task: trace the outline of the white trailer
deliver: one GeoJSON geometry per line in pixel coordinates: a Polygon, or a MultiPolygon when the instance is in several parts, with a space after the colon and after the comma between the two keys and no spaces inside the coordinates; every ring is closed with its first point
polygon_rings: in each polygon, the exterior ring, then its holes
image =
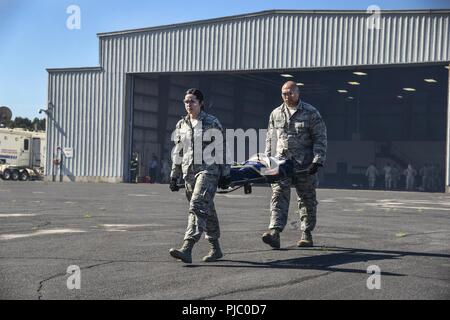
{"type": "Polygon", "coordinates": [[[43,169],[45,162],[46,149],[45,132],[41,131],[36,132],[19,129],[0,128],[0,176],[5,180],[19,180],[26,181],[32,179],[38,179],[42,177],[43,173],[43,169]]]}

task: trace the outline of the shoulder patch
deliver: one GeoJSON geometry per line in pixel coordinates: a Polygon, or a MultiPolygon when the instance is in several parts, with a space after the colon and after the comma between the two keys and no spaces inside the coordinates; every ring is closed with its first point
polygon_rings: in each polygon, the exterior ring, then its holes
{"type": "Polygon", "coordinates": [[[217,127],[221,129],[222,129],[221,123],[220,122],[217,117],[214,116],[210,114],[206,114],[205,118],[203,119],[208,123],[213,124],[213,126],[217,127]]]}
{"type": "Polygon", "coordinates": [[[306,110],[312,113],[318,114],[321,117],[320,113],[316,108],[309,104],[304,102],[302,102],[302,107],[306,110]]]}
{"type": "Polygon", "coordinates": [[[282,113],[283,104],[273,110],[271,114],[273,115],[277,115],[281,113],[282,113]]]}
{"type": "Polygon", "coordinates": [[[176,127],[178,129],[180,129],[182,125],[185,121],[185,119],[183,118],[181,119],[177,122],[176,127]]]}

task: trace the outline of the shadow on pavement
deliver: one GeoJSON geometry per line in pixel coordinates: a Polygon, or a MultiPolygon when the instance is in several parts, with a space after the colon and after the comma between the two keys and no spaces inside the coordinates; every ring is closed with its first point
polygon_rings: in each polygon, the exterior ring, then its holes
{"type": "MultiPolygon", "coordinates": [[[[305,252],[314,251],[327,252],[316,256],[311,256],[264,262],[259,262],[243,260],[223,259],[214,263],[186,265],[188,267],[194,268],[201,267],[241,268],[251,268],[300,269],[316,270],[334,272],[357,273],[367,273],[367,269],[361,269],[339,268],[337,266],[353,263],[387,260],[392,260],[399,259],[405,256],[416,256],[433,257],[450,258],[450,255],[443,254],[412,252],[381,250],[370,250],[354,248],[326,247],[328,248],[318,247],[305,249],[285,249],[305,252]]],[[[407,276],[402,274],[388,272],[381,272],[382,275],[393,276],[407,276]]]]}

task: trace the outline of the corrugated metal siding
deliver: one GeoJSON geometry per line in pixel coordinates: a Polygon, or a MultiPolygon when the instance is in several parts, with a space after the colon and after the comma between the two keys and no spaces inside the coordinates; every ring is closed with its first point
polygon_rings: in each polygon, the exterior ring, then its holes
{"type": "Polygon", "coordinates": [[[368,14],[279,14],[253,17],[202,25],[173,27],[169,29],[100,37],[102,54],[102,63],[106,68],[115,67],[123,61],[121,72],[160,72],[217,71],[271,69],[338,67],[357,65],[402,64],[446,61],[450,60],[449,50],[450,27],[448,14],[385,14],[381,13],[381,30],[367,28],[368,14]]]}
{"type": "MultiPolygon", "coordinates": [[[[71,147],[74,151],[74,158],[65,160],[64,166],[65,168],[64,175],[75,176],[91,176],[118,177],[122,175],[122,166],[123,144],[122,137],[124,125],[122,119],[123,77],[119,74],[105,74],[101,71],[83,71],[81,72],[50,72],[49,77],[49,86],[48,97],[54,109],[51,117],[47,119],[48,123],[47,136],[48,142],[46,168],[47,175],[51,175],[53,154],[58,146],[63,147],[71,147]]],[[[59,171],[55,172],[59,176],[59,171]]]]}

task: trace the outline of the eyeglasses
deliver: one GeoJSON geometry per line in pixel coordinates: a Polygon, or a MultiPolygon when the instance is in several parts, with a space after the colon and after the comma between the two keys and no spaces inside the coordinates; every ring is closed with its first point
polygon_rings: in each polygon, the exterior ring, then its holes
{"type": "Polygon", "coordinates": [[[189,99],[187,100],[183,100],[184,104],[193,104],[199,102],[197,100],[189,99]]]}
{"type": "Polygon", "coordinates": [[[290,91],[288,92],[282,92],[281,95],[284,96],[292,96],[296,94],[298,92],[290,91]]]}

